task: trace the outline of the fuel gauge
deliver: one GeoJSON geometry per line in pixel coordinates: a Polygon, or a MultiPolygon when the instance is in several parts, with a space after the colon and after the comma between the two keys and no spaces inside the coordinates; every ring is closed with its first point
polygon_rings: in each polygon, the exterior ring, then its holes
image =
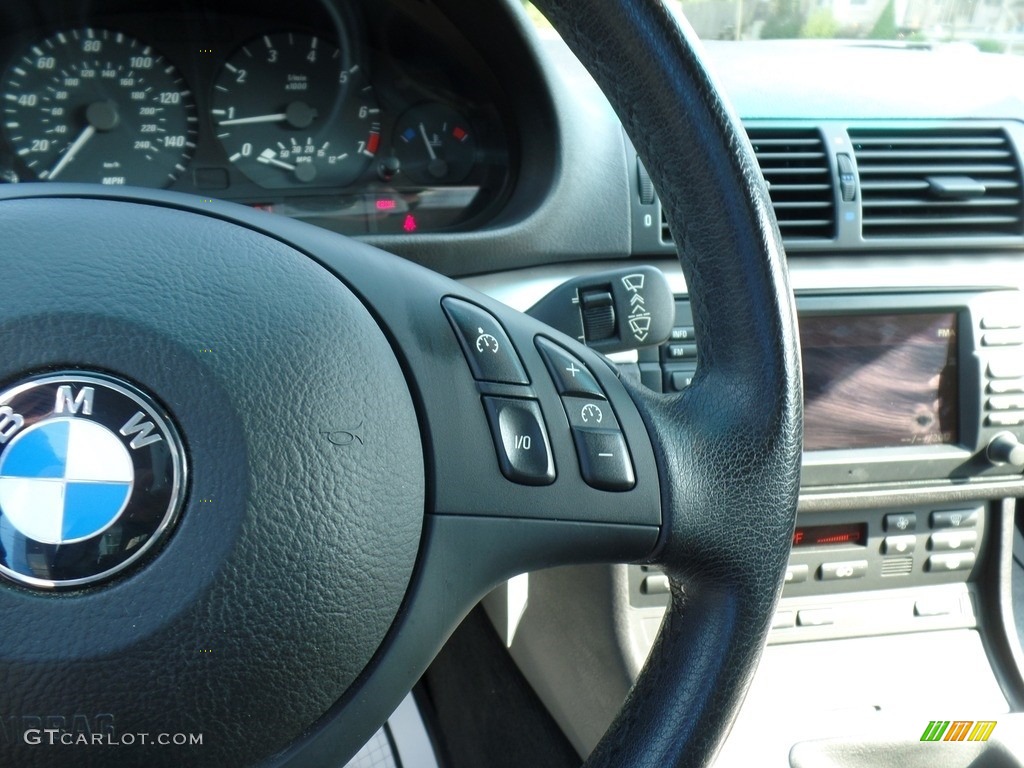
{"type": "Polygon", "coordinates": [[[476,143],[468,121],[452,108],[439,103],[426,103],[414,107],[405,112],[397,122],[394,136],[393,155],[399,162],[398,179],[404,178],[415,183],[427,185],[442,184],[455,184],[464,180],[472,169],[476,159],[476,143]]]}

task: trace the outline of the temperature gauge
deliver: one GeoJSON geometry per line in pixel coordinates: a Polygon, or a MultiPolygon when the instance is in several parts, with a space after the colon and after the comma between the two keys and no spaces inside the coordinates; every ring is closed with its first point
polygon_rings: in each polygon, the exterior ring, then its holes
{"type": "Polygon", "coordinates": [[[476,141],[468,121],[452,108],[439,103],[428,103],[411,108],[401,116],[395,128],[393,154],[399,162],[398,179],[404,178],[418,184],[430,185],[442,183],[455,184],[464,180],[473,168],[476,158],[476,141]]]}

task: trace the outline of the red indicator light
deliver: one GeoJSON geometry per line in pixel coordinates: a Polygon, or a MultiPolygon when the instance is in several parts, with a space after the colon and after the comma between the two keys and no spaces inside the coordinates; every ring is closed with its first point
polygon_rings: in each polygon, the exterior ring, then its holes
{"type": "Polygon", "coordinates": [[[412,214],[408,214],[405,218],[402,226],[403,230],[409,233],[414,232],[417,228],[417,224],[415,219],[412,214]]]}
{"type": "Polygon", "coordinates": [[[257,203],[255,204],[250,204],[250,207],[254,209],[270,213],[274,213],[274,208],[273,204],[263,204],[257,203]]]}
{"type": "Polygon", "coordinates": [[[391,199],[378,199],[375,204],[376,209],[382,211],[392,210],[396,208],[396,202],[391,199]]]}
{"type": "Polygon", "coordinates": [[[457,126],[453,129],[452,134],[455,139],[460,142],[465,141],[469,136],[468,132],[464,130],[461,126],[457,126]]]}
{"type": "Polygon", "coordinates": [[[865,523],[854,523],[852,524],[839,524],[815,526],[801,526],[795,530],[793,538],[793,547],[829,546],[842,545],[865,545],[867,537],[867,527],[865,523]]]}
{"type": "Polygon", "coordinates": [[[376,132],[371,132],[368,138],[364,154],[372,156],[375,155],[379,147],[380,138],[380,134],[376,132]]]}

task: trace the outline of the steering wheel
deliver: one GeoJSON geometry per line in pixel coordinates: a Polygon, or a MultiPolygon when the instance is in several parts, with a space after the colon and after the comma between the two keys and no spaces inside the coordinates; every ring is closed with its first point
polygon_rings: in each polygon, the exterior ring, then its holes
{"type": "Polygon", "coordinates": [[[5,186],[0,194],[0,390],[0,475],[13,473],[15,447],[66,428],[80,435],[76,461],[123,451],[135,462],[130,488],[161,508],[129,509],[93,539],[33,541],[1,493],[0,543],[6,567],[31,578],[0,587],[2,692],[7,765],[338,765],[363,744],[412,686],[454,627],[484,593],[515,573],[559,564],[640,561],[663,567],[672,581],[671,605],[648,663],[587,766],[700,766],[711,762],[745,696],[778,598],[795,517],[802,431],[800,373],[794,308],[767,191],[742,133],[701,64],[693,37],[655,0],[544,0],[543,9],[610,98],[660,192],[679,246],[699,343],[700,370],[686,392],[662,396],[621,381],[601,357],[544,325],[441,276],[370,247],[301,223],[233,205],[168,193],[53,184],[5,186]],[[114,385],[145,405],[133,417],[111,413],[114,385]],[[181,465],[141,453],[164,440],[181,465]],[[166,734],[201,734],[202,745],[157,742],[166,734]],[[579,420],[586,403],[603,412],[601,425],[579,420]]]}

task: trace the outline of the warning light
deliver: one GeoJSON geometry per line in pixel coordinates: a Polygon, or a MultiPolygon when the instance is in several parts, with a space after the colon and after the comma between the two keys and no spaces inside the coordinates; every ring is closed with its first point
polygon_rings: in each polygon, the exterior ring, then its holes
{"type": "Polygon", "coordinates": [[[458,141],[461,142],[468,138],[468,132],[464,130],[461,126],[456,126],[452,132],[453,137],[458,141]]]}
{"type": "Polygon", "coordinates": [[[251,208],[262,211],[270,213],[274,213],[274,205],[269,203],[254,203],[249,205],[251,208]]]}
{"type": "Polygon", "coordinates": [[[409,233],[414,232],[417,228],[417,224],[415,218],[412,214],[408,214],[405,218],[402,226],[403,230],[409,233]]]}
{"type": "Polygon", "coordinates": [[[396,208],[396,201],[392,199],[378,199],[375,204],[376,209],[381,211],[385,211],[392,210],[396,208]]]}

